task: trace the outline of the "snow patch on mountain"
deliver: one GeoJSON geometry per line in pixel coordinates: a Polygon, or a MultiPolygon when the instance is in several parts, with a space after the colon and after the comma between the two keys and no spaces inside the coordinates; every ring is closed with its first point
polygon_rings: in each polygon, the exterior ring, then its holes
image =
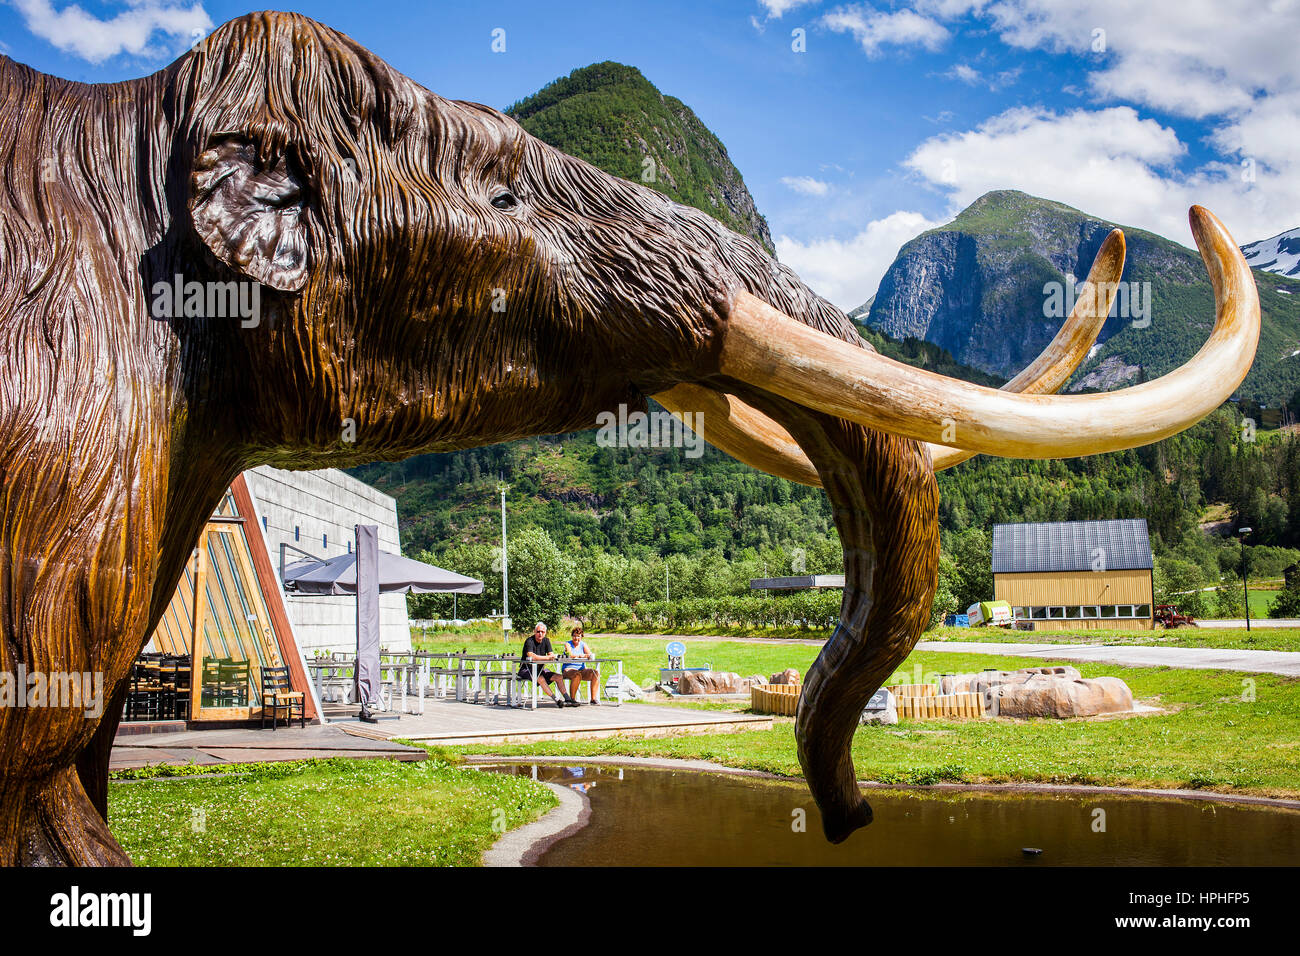
{"type": "Polygon", "coordinates": [[[1292,277],[1300,278],[1300,228],[1296,228],[1268,239],[1257,241],[1242,247],[1242,251],[1248,264],[1252,267],[1292,277]]]}

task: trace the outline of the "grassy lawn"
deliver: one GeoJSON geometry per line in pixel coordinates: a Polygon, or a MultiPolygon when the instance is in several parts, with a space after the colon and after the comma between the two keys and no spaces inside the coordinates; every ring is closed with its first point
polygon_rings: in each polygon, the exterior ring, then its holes
{"type": "Polygon", "coordinates": [[[1263,589],[1252,586],[1249,590],[1249,604],[1252,618],[1261,618],[1268,617],[1271,607],[1279,592],[1275,589],[1263,589]]]}
{"type": "Polygon", "coordinates": [[[1244,649],[1300,652],[1300,629],[1277,628],[1229,629],[1201,629],[1188,627],[1172,629],[1138,630],[1048,631],[1027,632],[992,628],[952,628],[940,627],[926,633],[923,640],[968,642],[1128,645],[1144,645],[1201,648],[1244,649]]]}
{"type": "MultiPolygon", "coordinates": [[[[1300,797],[1300,681],[1271,675],[1078,664],[1084,676],[1114,675],[1126,681],[1138,699],[1166,710],[1164,714],[1108,719],[1014,721],[1009,719],[904,721],[893,727],[862,727],[855,737],[854,754],[860,777],[888,782],[990,782],[1025,781],[1203,789],[1300,797]]],[[[658,739],[624,739],[467,747],[462,751],[525,755],[650,755],[712,760],[732,766],[799,776],[792,721],[784,720],[771,730],[658,739]]],[[[740,672],[773,670],[778,663],[805,669],[817,648],[716,643],[693,649],[688,641],[688,657],[712,658],[716,666],[740,672]]],[[[909,679],[939,673],[1042,665],[1042,660],[947,653],[914,653],[901,668],[909,679]]],[[[657,662],[663,651],[655,644],[649,653],[657,662]]]]}
{"type": "Polygon", "coordinates": [[[473,866],[501,832],[531,821],[557,803],[550,791],[527,778],[488,774],[451,765],[436,755],[420,763],[372,759],[331,759],[225,767],[212,777],[195,777],[191,768],[116,775],[109,792],[109,820],[113,833],[138,866],[242,866],[267,865],[350,866],[473,866]],[[131,781],[128,776],[149,776],[147,780],[131,781]]]}

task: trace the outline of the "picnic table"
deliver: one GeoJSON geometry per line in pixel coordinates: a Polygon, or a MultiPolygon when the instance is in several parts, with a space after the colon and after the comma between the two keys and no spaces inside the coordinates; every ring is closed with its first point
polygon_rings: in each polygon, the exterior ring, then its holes
{"type": "MultiPolygon", "coordinates": [[[[599,673],[601,664],[616,664],[619,678],[619,688],[616,698],[616,706],[620,706],[623,701],[622,685],[623,681],[623,660],[611,658],[583,658],[559,657],[553,660],[531,660],[526,662],[530,667],[531,700],[529,706],[536,711],[539,699],[537,677],[540,668],[546,665],[558,665],[560,674],[563,675],[563,665],[568,664],[594,665],[594,669],[599,673]]],[[[598,675],[597,686],[601,686],[598,675]]]]}
{"type": "MultiPolygon", "coordinates": [[[[535,711],[538,703],[537,673],[543,665],[554,665],[562,672],[564,663],[579,663],[593,666],[599,673],[601,664],[616,664],[621,685],[623,674],[623,659],[599,658],[590,659],[561,657],[548,661],[521,661],[520,657],[509,654],[452,653],[445,656],[457,661],[459,665],[449,670],[456,676],[456,700],[463,702],[475,702],[496,703],[502,695],[490,693],[488,689],[494,682],[506,683],[506,698],[509,706],[528,706],[535,711]],[[518,685],[522,681],[518,676],[521,662],[529,664],[531,692],[526,696],[518,685]]],[[[616,699],[618,704],[623,703],[621,690],[616,699]]]]}
{"type": "MultiPolygon", "coordinates": [[[[307,669],[311,673],[318,699],[324,702],[326,688],[342,692],[343,702],[352,704],[355,687],[355,660],[318,659],[307,662],[307,669]]],[[[417,668],[415,664],[402,661],[379,661],[381,684],[400,687],[401,708],[404,713],[407,705],[409,677],[417,668]],[[385,672],[389,675],[385,681],[385,672]]],[[[391,709],[391,689],[389,693],[388,709],[391,709]]]]}
{"type": "MultiPolygon", "coordinates": [[[[537,673],[544,666],[550,666],[563,673],[563,665],[578,663],[601,671],[601,664],[616,665],[620,684],[623,678],[623,659],[599,658],[590,659],[559,657],[553,660],[521,662],[520,657],[513,654],[414,651],[383,654],[390,661],[380,663],[381,677],[391,675],[384,685],[400,684],[402,708],[406,712],[409,693],[418,701],[417,713],[423,714],[426,691],[432,690],[438,696],[454,695],[456,701],[494,703],[500,701],[502,694],[488,692],[493,683],[506,684],[505,698],[510,706],[526,706],[536,710],[538,703],[537,673]],[[529,663],[531,692],[525,694],[519,672],[521,663],[529,663]]],[[[351,702],[355,681],[355,661],[351,659],[317,659],[306,663],[319,697],[324,702],[326,689],[341,690],[345,702],[351,702]]],[[[620,689],[615,702],[621,705],[623,697],[620,689]]]]}
{"type": "Polygon", "coordinates": [[[433,691],[436,696],[445,697],[451,692],[457,701],[468,702],[472,697],[476,702],[482,694],[487,699],[486,684],[517,667],[518,659],[511,655],[504,655],[461,652],[438,652],[414,651],[386,654],[387,657],[408,659],[407,684],[418,702],[418,713],[423,714],[426,691],[433,691]]]}

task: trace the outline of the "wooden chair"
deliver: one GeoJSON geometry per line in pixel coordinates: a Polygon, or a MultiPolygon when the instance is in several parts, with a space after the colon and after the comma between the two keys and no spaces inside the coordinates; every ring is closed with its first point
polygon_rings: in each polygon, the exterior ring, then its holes
{"type": "Polygon", "coordinates": [[[191,675],[189,657],[169,657],[163,665],[164,679],[164,687],[170,687],[170,700],[165,704],[166,717],[173,719],[188,719],[191,699],[191,675]]]}
{"type": "Polygon", "coordinates": [[[160,677],[160,668],[156,661],[142,658],[133,665],[131,681],[128,697],[127,720],[153,720],[160,716],[162,693],[163,689],[160,677]]]}
{"type": "Polygon", "coordinates": [[[289,675],[289,666],[262,667],[262,706],[261,725],[263,729],[269,710],[274,730],[278,729],[278,718],[281,711],[285,713],[287,726],[291,726],[295,708],[300,719],[300,726],[305,727],[305,702],[303,692],[292,690],[289,675]]]}
{"type": "Polygon", "coordinates": [[[249,661],[223,661],[220,668],[218,696],[226,706],[248,706],[250,666],[249,661]]]}

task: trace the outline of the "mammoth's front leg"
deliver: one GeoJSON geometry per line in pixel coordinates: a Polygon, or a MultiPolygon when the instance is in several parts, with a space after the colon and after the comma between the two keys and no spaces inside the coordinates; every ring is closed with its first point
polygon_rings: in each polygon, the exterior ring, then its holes
{"type": "MultiPolygon", "coordinates": [[[[7,706],[0,727],[0,866],[129,865],[131,861],[112,836],[104,817],[85,792],[74,763],[79,752],[91,738],[97,722],[84,707],[52,706],[42,702],[31,679],[37,673],[46,682],[45,671],[27,666],[5,669],[6,673],[23,675],[27,688],[23,707],[7,706]]],[[[78,675],[55,669],[49,673],[61,683],[57,692],[62,695],[72,679],[86,680],[86,671],[78,675]]],[[[103,708],[104,700],[90,705],[89,712],[103,708]]],[[[92,673],[87,682],[93,690],[96,678],[92,673]]]]}
{"type": "Polygon", "coordinates": [[[14,783],[6,780],[3,796],[4,806],[0,811],[1,864],[7,866],[115,866],[130,865],[130,859],[114,839],[106,823],[84,792],[74,767],[67,766],[42,779],[14,783]]]}
{"type": "Polygon", "coordinates": [[[906,658],[927,626],[937,579],[939,549],[937,488],[927,451],[914,441],[876,432],[757,393],[750,393],[753,400],[784,425],[814,464],[831,501],[844,553],[845,588],[839,624],[805,677],[796,722],[797,751],[809,786],[820,810],[826,837],[837,844],[871,821],[872,812],[859,787],[850,747],[866,702],[906,658]]]}
{"type": "Polygon", "coordinates": [[[0,865],[129,865],[130,860],[109,831],[104,815],[87,794],[75,766],[79,755],[96,736],[96,730],[109,712],[113,692],[124,680],[141,642],[135,633],[143,627],[125,623],[143,620],[143,613],[126,602],[136,593],[117,571],[105,588],[89,589],[85,571],[76,561],[54,562],[15,561],[4,574],[8,600],[1,605],[8,614],[0,616],[0,789],[0,865]],[[13,573],[26,566],[29,574],[13,573]]]}

